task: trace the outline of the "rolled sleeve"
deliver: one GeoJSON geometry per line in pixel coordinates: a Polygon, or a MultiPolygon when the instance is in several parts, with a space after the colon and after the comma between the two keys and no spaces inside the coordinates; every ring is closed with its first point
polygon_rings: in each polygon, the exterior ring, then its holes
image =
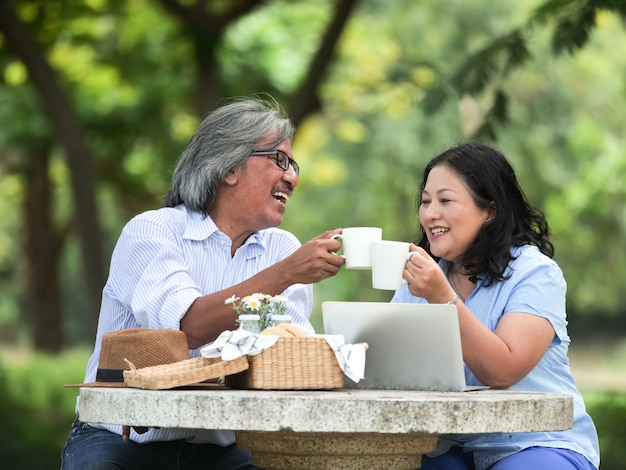
{"type": "Polygon", "coordinates": [[[194,301],[202,295],[186,266],[186,262],[181,249],[181,244],[173,232],[162,226],[153,222],[136,218],[127,225],[120,237],[112,258],[110,282],[112,289],[117,295],[119,301],[128,307],[140,325],[151,328],[168,327],[177,327],[180,320],[194,301]]]}
{"type": "Polygon", "coordinates": [[[558,338],[562,340],[568,340],[566,314],[566,282],[561,270],[555,262],[544,257],[538,257],[534,251],[527,250],[513,274],[514,288],[511,292],[504,309],[504,313],[518,312],[536,315],[547,319],[552,325],[558,338]]]}

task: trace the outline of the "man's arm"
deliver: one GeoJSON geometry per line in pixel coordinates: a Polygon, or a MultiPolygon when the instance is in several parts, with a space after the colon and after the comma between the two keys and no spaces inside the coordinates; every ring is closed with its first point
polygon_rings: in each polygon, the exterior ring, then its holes
{"type": "Polygon", "coordinates": [[[214,340],[221,332],[235,328],[237,316],[230,305],[225,305],[224,301],[233,295],[240,297],[258,292],[270,295],[279,295],[294,284],[311,284],[335,275],[344,263],[344,259],[333,252],[340,250],[340,242],[329,237],[341,231],[337,229],[325,232],[306,243],[289,256],[242,282],[226,289],[197,298],[180,322],[180,329],[186,333],[190,349],[195,349],[214,340]],[[206,320],[210,315],[210,321],[206,320]]]}

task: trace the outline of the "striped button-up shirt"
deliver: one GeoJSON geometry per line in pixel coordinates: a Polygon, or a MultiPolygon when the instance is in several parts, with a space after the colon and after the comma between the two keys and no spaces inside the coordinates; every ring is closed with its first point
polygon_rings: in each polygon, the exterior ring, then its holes
{"type": "MultiPolygon", "coordinates": [[[[161,328],[180,329],[180,320],[198,297],[225,289],[241,282],[292,254],[302,245],[295,236],[281,229],[269,229],[254,233],[231,257],[231,239],[219,230],[210,217],[189,210],[183,205],[174,208],[164,208],[139,214],[125,226],[112,255],[109,277],[104,288],[94,351],[87,365],[85,382],[95,381],[102,336],[109,331],[131,328],[161,328]]],[[[139,435],[133,432],[130,439],[140,442],[186,439],[192,442],[208,442],[224,445],[234,442],[234,434],[229,431],[167,428],[161,428],[139,435]]],[[[312,285],[295,284],[282,293],[287,299],[288,314],[292,316],[292,322],[311,334],[315,332],[308,320],[312,309],[312,285]]],[[[121,435],[121,426],[96,425],[121,435]]],[[[199,349],[189,351],[192,358],[199,355],[199,349]]]]}

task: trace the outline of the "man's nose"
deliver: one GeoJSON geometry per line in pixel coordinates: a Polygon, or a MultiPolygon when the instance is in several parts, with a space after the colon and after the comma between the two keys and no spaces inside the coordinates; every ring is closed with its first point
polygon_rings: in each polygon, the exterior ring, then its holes
{"type": "Polygon", "coordinates": [[[298,184],[299,178],[295,171],[295,169],[290,165],[287,170],[286,169],[283,173],[283,180],[284,180],[290,183],[293,188],[295,188],[298,184]]]}

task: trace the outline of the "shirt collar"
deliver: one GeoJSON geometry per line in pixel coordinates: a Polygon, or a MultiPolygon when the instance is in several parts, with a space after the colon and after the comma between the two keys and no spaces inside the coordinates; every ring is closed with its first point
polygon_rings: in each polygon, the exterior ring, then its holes
{"type": "Polygon", "coordinates": [[[195,240],[203,240],[207,239],[217,232],[219,232],[218,228],[210,216],[209,216],[197,211],[192,211],[185,207],[184,210],[186,212],[187,222],[183,237],[186,239],[195,240]]]}
{"type": "MultiPolygon", "coordinates": [[[[185,207],[188,222],[183,237],[187,239],[199,241],[214,237],[222,238],[230,243],[231,241],[217,226],[210,216],[197,211],[192,211],[185,207]]],[[[254,245],[258,245],[257,249],[262,250],[266,248],[265,231],[252,233],[245,242],[243,246],[254,245]]]]}

